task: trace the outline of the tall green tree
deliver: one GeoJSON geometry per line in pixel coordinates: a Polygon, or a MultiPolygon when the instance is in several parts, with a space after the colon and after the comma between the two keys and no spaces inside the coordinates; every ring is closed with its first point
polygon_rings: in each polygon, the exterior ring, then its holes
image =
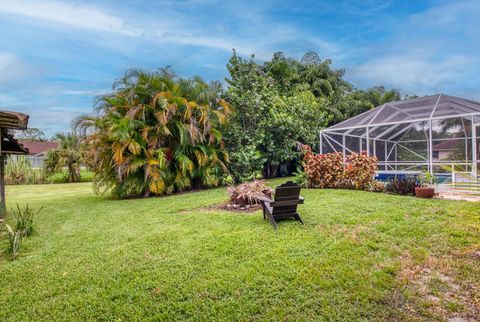
{"type": "Polygon", "coordinates": [[[246,59],[240,57],[234,52],[227,65],[230,76],[227,80],[229,86],[225,95],[235,111],[226,136],[227,147],[231,157],[231,169],[238,179],[261,175],[267,177],[290,173],[298,163],[299,151],[295,148],[298,142],[316,147],[318,143],[318,132],[321,128],[337,123],[387,102],[401,99],[397,90],[387,90],[383,87],[376,87],[366,90],[355,89],[344,77],[344,69],[333,69],[331,59],[321,60],[315,52],[307,52],[300,60],[286,57],[280,52],[274,54],[271,60],[261,64],[256,62],[254,58],[246,59]]]}
{"type": "Polygon", "coordinates": [[[47,141],[46,137],[44,132],[37,128],[28,128],[30,129],[20,130],[16,131],[15,135],[19,140],[30,141],[40,142],[43,141],[47,141]]]}
{"type": "Polygon", "coordinates": [[[116,197],[129,197],[168,194],[189,189],[193,187],[214,186],[219,184],[226,169],[228,158],[222,138],[222,131],[230,113],[230,106],[224,99],[220,98],[221,86],[215,82],[207,85],[201,78],[184,79],[177,77],[168,69],[162,69],[152,73],[135,70],[128,71],[125,76],[114,84],[114,90],[111,94],[101,97],[96,107],[98,113],[95,117],[87,116],[78,118],[75,123],[75,127],[91,148],[95,173],[94,180],[98,191],[111,190],[116,197]]]}
{"type": "MultiPolygon", "coordinates": [[[[226,142],[231,158],[231,166],[232,172],[239,180],[261,175],[268,177],[291,173],[295,168],[298,162],[299,152],[297,148],[298,143],[315,144],[319,127],[325,126],[329,120],[329,113],[325,106],[328,102],[322,97],[316,97],[314,93],[318,93],[334,86],[324,86],[307,77],[309,71],[314,74],[310,69],[318,69],[318,75],[324,71],[325,65],[319,66],[313,63],[310,67],[302,65],[300,62],[286,58],[280,53],[275,54],[272,60],[259,65],[253,58],[247,59],[240,57],[234,52],[227,66],[230,76],[227,80],[229,86],[225,95],[226,99],[231,103],[234,111],[230,125],[226,133],[226,142]]],[[[336,81],[332,75],[332,83],[336,81]]]]}

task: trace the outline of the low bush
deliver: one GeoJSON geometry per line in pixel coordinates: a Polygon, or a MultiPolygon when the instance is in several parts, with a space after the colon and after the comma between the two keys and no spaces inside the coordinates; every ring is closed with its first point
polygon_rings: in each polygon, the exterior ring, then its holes
{"type": "Polygon", "coordinates": [[[44,208],[40,208],[36,213],[28,204],[23,210],[17,203],[17,210],[12,209],[11,212],[15,222],[12,226],[5,224],[8,234],[9,240],[8,253],[12,255],[13,259],[17,257],[20,251],[20,247],[22,239],[29,236],[33,234],[34,228],[34,217],[44,208]]]}
{"type": "Polygon", "coordinates": [[[364,154],[353,153],[347,156],[344,162],[342,153],[314,154],[309,146],[304,146],[304,154],[303,161],[304,171],[307,177],[307,186],[311,188],[331,188],[354,189],[361,189],[366,190],[374,180],[375,172],[377,169],[377,161],[376,157],[370,157],[364,154]]]}
{"type": "Polygon", "coordinates": [[[386,187],[385,183],[380,181],[375,180],[373,181],[368,183],[366,188],[365,189],[366,191],[375,192],[384,192],[386,191],[386,187]]]}
{"type": "Polygon", "coordinates": [[[343,179],[344,168],[342,155],[340,153],[320,154],[314,154],[309,146],[304,146],[304,152],[305,150],[303,161],[304,170],[308,178],[308,187],[315,188],[332,188],[343,179]]]}
{"type": "Polygon", "coordinates": [[[411,176],[407,176],[401,177],[396,176],[388,182],[386,186],[386,190],[389,192],[404,195],[414,195],[415,193],[415,187],[418,187],[419,185],[418,181],[415,177],[411,176]]]}
{"type": "Polygon", "coordinates": [[[303,169],[299,167],[296,172],[293,173],[294,177],[293,181],[297,184],[304,188],[308,187],[308,177],[305,171],[303,171],[303,169]]]}
{"type": "Polygon", "coordinates": [[[352,153],[346,157],[346,163],[344,173],[344,177],[348,180],[350,180],[356,189],[367,189],[370,184],[373,184],[375,175],[377,168],[377,157],[370,157],[363,153],[352,153]]]}
{"type": "Polygon", "coordinates": [[[264,197],[271,198],[274,190],[267,186],[265,180],[254,180],[254,181],[241,184],[237,186],[231,186],[227,188],[227,192],[230,198],[230,201],[234,204],[243,207],[247,205],[252,205],[259,204],[260,202],[259,198],[264,197]]]}
{"type": "Polygon", "coordinates": [[[33,221],[35,216],[37,216],[43,208],[40,208],[38,211],[34,212],[34,210],[27,205],[24,209],[21,209],[18,203],[16,209],[12,209],[11,211],[16,223],[15,224],[15,230],[20,232],[22,236],[29,236],[33,233],[34,229],[33,221]]]}
{"type": "MultiPolygon", "coordinates": [[[[21,155],[19,156],[8,156],[6,161],[5,172],[5,184],[10,185],[35,184],[61,183],[65,183],[69,182],[68,177],[68,170],[63,169],[59,169],[59,172],[52,173],[48,173],[43,169],[32,168],[30,161],[26,156],[21,155]]],[[[93,172],[82,169],[80,171],[81,177],[80,181],[85,182],[89,182],[93,181],[93,172]]]]}
{"type": "Polygon", "coordinates": [[[47,183],[47,177],[44,171],[35,169],[32,168],[30,161],[27,157],[22,155],[16,157],[8,155],[5,168],[5,183],[10,185],[17,184],[32,184],[47,183]]]}

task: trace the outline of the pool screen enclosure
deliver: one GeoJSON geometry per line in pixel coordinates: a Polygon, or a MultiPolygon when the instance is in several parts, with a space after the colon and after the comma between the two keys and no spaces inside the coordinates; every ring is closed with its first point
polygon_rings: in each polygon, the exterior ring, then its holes
{"type": "Polygon", "coordinates": [[[480,135],[480,102],[441,94],[387,103],[328,128],[320,131],[320,153],[339,152],[345,156],[353,152],[361,152],[378,158],[379,171],[390,173],[429,172],[437,174],[449,174],[453,181],[461,179],[478,181],[480,135]]]}

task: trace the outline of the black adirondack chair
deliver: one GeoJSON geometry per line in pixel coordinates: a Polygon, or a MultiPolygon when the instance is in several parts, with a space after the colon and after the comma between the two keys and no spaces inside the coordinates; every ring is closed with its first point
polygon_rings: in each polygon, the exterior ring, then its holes
{"type": "Polygon", "coordinates": [[[277,228],[277,220],[292,218],[299,221],[303,224],[304,223],[297,211],[297,206],[304,203],[304,198],[300,196],[301,187],[291,181],[289,181],[277,187],[275,191],[275,196],[274,200],[264,197],[260,199],[263,210],[264,219],[268,218],[270,222],[275,229],[277,228]]]}

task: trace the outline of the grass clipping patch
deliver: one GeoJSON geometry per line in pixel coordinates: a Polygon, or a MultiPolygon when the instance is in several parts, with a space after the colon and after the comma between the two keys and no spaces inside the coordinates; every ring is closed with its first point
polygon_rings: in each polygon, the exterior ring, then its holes
{"type": "Polygon", "coordinates": [[[407,319],[420,320],[424,319],[460,321],[480,321],[480,287],[478,280],[480,273],[480,253],[477,246],[476,250],[469,249],[462,252],[447,254],[440,256],[428,256],[424,263],[417,265],[410,254],[404,254],[401,259],[401,268],[397,278],[400,285],[400,291],[392,301],[407,319]],[[477,275],[477,278],[470,278],[477,275]]]}

